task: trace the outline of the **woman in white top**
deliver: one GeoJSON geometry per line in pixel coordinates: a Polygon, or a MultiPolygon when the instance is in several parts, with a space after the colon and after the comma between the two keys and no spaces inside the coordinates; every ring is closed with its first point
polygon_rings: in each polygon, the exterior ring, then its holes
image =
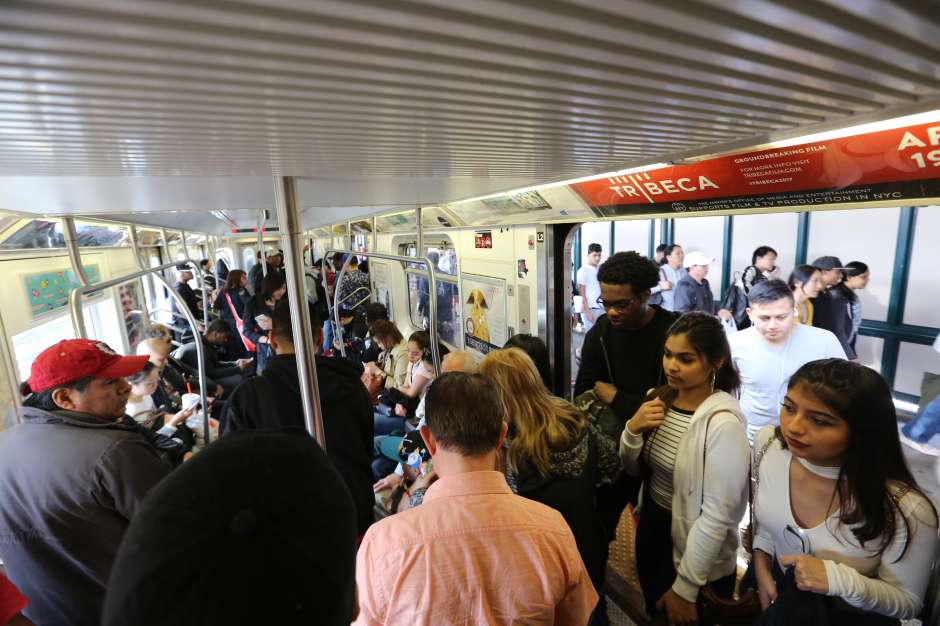
{"type": "Polygon", "coordinates": [[[746,433],[746,421],[733,395],[740,384],[721,321],[700,311],[684,314],[667,332],[662,364],[668,385],[653,392],[626,424],[620,443],[620,454],[628,474],[646,476],[636,540],[638,572],[649,615],[664,612],[670,624],[697,624],[696,600],[702,587],[709,583],[716,592],[729,598],[734,590],[739,523],[747,503],[747,486],[750,451],[746,433]]]}
{"type": "MultiPolygon", "coordinates": [[[[407,343],[407,353],[408,367],[405,382],[396,388],[408,401],[418,400],[410,406],[416,407],[426,392],[427,387],[434,378],[434,370],[431,364],[431,355],[429,333],[425,331],[417,331],[410,336],[407,343]]],[[[374,418],[374,435],[385,435],[404,428],[404,419],[409,416],[409,411],[405,404],[398,402],[392,407],[382,404],[378,405],[374,418]]]]}
{"type": "MultiPolygon", "coordinates": [[[[784,569],[792,567],[797,588],[840,599],[832,607],[846,617],[843,623],[858,623],[858,611],[885,616],[885,624],[918,616],[922,607],[937,535],[937,514],[931,502],[918,487],[905,463],[899,441],[895,411],[889,387],[876,371],[838,358],[808,362],[791,377],[780,415],[780,427],[760,430],[754,448],[761,452],[755,506],[754,564],[762,606],[766,609],[776,600],[784,569]]],[[[780,603],[773,610],[785,610],[780,603]]]]}

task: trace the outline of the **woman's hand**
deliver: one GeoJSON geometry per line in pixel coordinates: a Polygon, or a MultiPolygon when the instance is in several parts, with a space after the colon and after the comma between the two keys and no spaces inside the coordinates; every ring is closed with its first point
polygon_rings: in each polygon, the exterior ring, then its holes
{"type": "Polygon", "coordinates": [[[378,493],[387,489],[391,489],[399,485],[402,480],[402,476],[392,473],[376,482],[373,486],[374,492],[378,493]]]}
{"type": "Polygon", "coordinates": [[[665,419],[666,405],[664,401],[659,398],[655,398],[642,404],[637,411],[627,422],[626,426],[632,434],[638,435],[661,425],[665,419]]]}
{"type": "Polygon", "coordinates": [[[396,416],[403,417],[407,417],[407,410],[405,406],[400,403],[396,403],[394,410],[396,416]]]}
{"type": "Polygon", "coordinates": [[[753,555],[753,563],[755,576],[758,587],[758,594],[762,610],[766,610],[777,599],[778,593],[776,583],[773,578],[770,567],[770,556],[761,551],[755,549],[753,555]]]}
{"type": "Polygon", "coordinates": [[[810,555],[800,554],[792,554],[779,557],[780,564],[784,567],[794,566],[795,579],[798,589],[821,594],[829,594],[829,584],[825,565],[822,560],[810,555]]]}
{"type": "Polygon", "coordinates": [[[593,390],[598,399],[606,404],[610,405],[617,393],[617,388],[611,383],[597,381],[595,384],[593,390]]]}
{"type": "Polygon", "coordinates": [[[166,423],[167,426],[177,427],[188,419],[194,412],[197,405],[193,405],[192,407],[178,412],[171,417],[166,423]]]}
{"type": "Polygon", "coordinates": [[[698,623],[697,605],[682,598],[671,589],[668,589],[663,595],[656,604],[656,608],[665,613],[669,626],[696,626],[698,623]]]}

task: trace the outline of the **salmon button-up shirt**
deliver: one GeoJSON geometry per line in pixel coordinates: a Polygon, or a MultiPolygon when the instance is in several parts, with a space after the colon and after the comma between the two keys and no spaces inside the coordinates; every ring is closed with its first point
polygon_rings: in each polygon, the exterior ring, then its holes
{"type": "Polygon", "coordinates": [[[380,521],[369,528],[358,553],[356,574],[360,613],[355,625],[412,625],[479,624],[585,625],[598,600],[571,533],[560,513],[544,505],[513,494],[500,471],[480,471],[442,477],[428,489],[422,505],[380,521]]]}

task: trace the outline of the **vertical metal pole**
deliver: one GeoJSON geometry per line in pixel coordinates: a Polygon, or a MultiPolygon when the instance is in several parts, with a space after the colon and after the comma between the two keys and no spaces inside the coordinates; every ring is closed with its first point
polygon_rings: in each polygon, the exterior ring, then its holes
{"type": "Polygon", "coordinates": [[[259,213],[257,232],[258,232],[258,245],[260,256],[260,261],[262,265],[262,275],[267,277],[267,257],[264,245],[263,239],[264,215],[264,211],[262,208],[259,213]]]}
{"type": "Polygon", "coordinates": [[[720,292],[723,296],[728,287],[732,282],[732,264],[733,234],[733,216],[724,216],[723,250],[722,265],[722,275],[721,288],[720,292]]]}
{"type": "Polygon", "coordinates": [[[422,219],[422,207],[418,206],[415,210],[416,228],[416,240],[417,250],[416,255],[418,258],[425,256],[424,247],[424,235],[422,219]]]}
{"type": "Polygon", "coordinates": [[[82,286],[88,286],[90,282],[84,270],[81,260],[76,231],[73,218],[69,217],[62,218],[63,232],[70,262],[73,273],[82,286]]]}
{"type": "MultiPolygon", "coordinates": [[[[141,270],[146,269],[141,254],[138,237],[137,230],[135,225],[129,225],[129,236],[132,247],[134,257],[137,267],[141,270]]],[[[150,318],[146,299],[146,281],[143,275],[139,280],[141,291],[141,299],[140,303],[141,311],[141,323],[142,327],[146,326],[150,318]]]]}
{"type": "Polygon", "coordinates": [[[210,258],[213,265],[213,271],[216,287],[216,289],[221,289],[223,286],[220,281],[218,270],[219,251],[221,242],[218,237],[209,237],[209,245],[212,253],[210,258]]]}
{"type": "Polygon", "coordinates": [[[350,250],[354,250],[353,241],[353,236],[351,228],[352,223],[350,221],[346,221],[346,243],[347,241],[346,249],[350,250]]]}
{"type": "Polygon", "coordinates": [[[164,263],[170,263],[175,262],[175,258],[172,258],[171,252],[169,246],[169,239],[168,232],[166,228],[161,228],[161,234],[162,238],[165,257],[164,263]]]}
{"type": "Polygon", "coordinates": [[[372,233],[371,248],[369,251],[374,252],[378,252],[377,237],[378,237],[377,222],[377,216],[373,214],[372,219],[371,229],[372,233]]]}
{"type": "Polygon", "coordinates": [[[795,256],[795,265],[799,265],[806,264],[809,237],[810,219],[810,212],[799,212],[798,217],[797,238],[795,256]]]}
{"type": "Polygon", "coordinates": [[[2,357],[2,365],[7,377],[11,392],[11,398],[13,405],[13,423],[17,424],[21,423],[20,410],[22,407],[22,400],[19,389],[19,382],[17,378],[10,345],[2,318],[2,314],[0,314],[0,340],[3,344],[0,348],[0,357],[2,357]]]}
{"type": "Polygon", "coordinates": [[[293,177],[275,176],[274,181],[277,218],[286,259],[287,296],[290,308],[296,360],[306,427],[309,434],[315,438],[322,448],[326,451],[326,444],[316,370],[314,331],[311,327],[310,309],[305,293],[304,270],[302,256],[303,231],[297,204],[295,181],[293,177]]]}

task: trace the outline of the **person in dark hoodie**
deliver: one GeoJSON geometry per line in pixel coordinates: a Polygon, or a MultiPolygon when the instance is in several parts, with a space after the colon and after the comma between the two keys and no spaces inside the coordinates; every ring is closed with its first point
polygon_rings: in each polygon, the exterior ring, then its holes
{"type": "Polygon", "coordinates": [[[813,301],[814,316],[812,322],[814,326],[828,330],[834,334],[842,346],[849,360],[857,360],[857,355],[850,342],[853,332],[853,326],[850,309],[850,305],[843,290],[836,288],[845,278],[844,270],[851,269],[844,266],[838,257],[830,256],[822,256],[813,261],[812,265],[820,270],[823,289],[813,301]]]}
{"type": "MultiPolygon", "coordinates": [[[[607,533],[596,507],[596,488],[602,484],[611,484],[620,474],[621,464],[615,443],[600,433],[574,405],[551,394],[545,387],[539,372],[531,358],[520,348],[511,347],[491,352],[481,362],[478,372],[495,383],[505,408],[510,433],[505,469],[517,486],[519,495],[542,503],[559,511],[571,529],[588,573],[596,590],[603,590],[608,554],[607,533]]],[[[592,624],[606,624],[606,600],[602,597],[592,624]]]]}
{"type": "MultiPolygon", "coordinates": [[[[373,520],[374,495],[371,465],[374,445],[372,404],[360,379],[361,366],[347,359],[316,356],[317,374],[328,456],[346,483],[357,509],[359,534],[363,534],[373,520]]],[[[264,373],[240,385],[231,396],[221,425],[222,433],[245,430],[304,429],[305,424],[294,349],[289,303],[285,301],[278,304],[272,313],[271,346],[276,354],[269,361],[264,373]]],[[[319,320],[311,309],[312,328],[317,329],[316,346],[322,341],[319,320]]]]}
{"type": "MultiPolygon", "coordinates": [[[[677,317],[674,313],[648,303],[651,289],[659,283],[659,268],[655,263],[635,252],[621,252],[613,255],[599,267],[598,278],[601,285],[601,298],[606,314],[601,316],[586,336],[582,349],[582,358],[575,385],[575,396],[593,390],[598,400],[609,406],[618,419],[619,432],[643,402],[647,391],[663,384],[662,357],[667,330],[677,317]]],[[[614,485],[599,489],[599,505],[605,513],[608,538],[614,539],[618,522],[627,503],[634,500],[639,486],[637,481],[623,474],[614,485]]]]}

